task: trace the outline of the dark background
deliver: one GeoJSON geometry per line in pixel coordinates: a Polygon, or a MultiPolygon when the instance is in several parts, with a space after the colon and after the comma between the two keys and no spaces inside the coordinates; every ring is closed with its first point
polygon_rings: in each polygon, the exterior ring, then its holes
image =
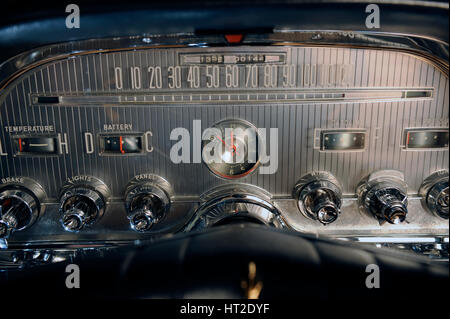
{"type": "Polygon", "coordinates": [[[448,43],[448,2],[431,1],[329,0],[318,1],[284,0],[228,0],[193,1],[183,0],[147,1],[134,1],[100,0],[96,1],[74,0],[57,3],[50,1],[15,1],[7,0],[1,2],[0,21],[0,62],[21,52],[47,44],[83,39],[132,35],[146,35],[162,33],[197,33],[254,32],[266,32],[277,28],[297,30],[340,30],[389,32],[405,34],[411,34],[435,38],[448,43]],[[65,24],[66,13],[64,8],[71,3],[79,4],[81,16],[81,29],[66,29],[65,24]],[[365,22],[367,15],[364,8],[371,3],[376,3],[380,5],[381,29],[366,29],[365,22]]]}

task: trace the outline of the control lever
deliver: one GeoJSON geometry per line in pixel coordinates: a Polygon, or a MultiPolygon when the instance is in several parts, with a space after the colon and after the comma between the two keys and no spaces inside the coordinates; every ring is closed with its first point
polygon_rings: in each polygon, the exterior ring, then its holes
{"type": "Polygon", "coordinates": [[[359,184],[356,191],[360,203],[360,207],[374,215],[380,222],[382,225],[386,221],[391,224],[399,224],[405,221],[408,212],[407,207],[407,186],[405,182],[403,173],[395,170],[380,170],[372,173],[362,180],[359,184]]]}
{"type": "Polygon", "coordinates": [[[41,186],[34,181],[24,177],[16,178],[17,183],[4,184],[0,189],[0,248],[7,248],[7,240],[13,232],[22,230],[31,226],[39,216],[41,211],[40,201],[44,200],[45,194],[41,186]]]}
{"type": "Polygon", "coordinates": [[[8,245],[7,242],[6,237],[7,239],[10,235],[10,229],[8,224],[3,221],[3,207],[1,204],[0,207],[0,249],[6,249],[8,245]]]}
{"type": "Polygon", "coordinates": [[[156,224],[162,220],[170,208],[170,200],[171,188],[169,183],[162,178],[158,176],[150,174],[142,174],[144,175],[137,176],[128,184],[125,199],[127,214],[132,229],[138,232],[144,232],[148,231],[156,224]]]}
{"type": "Polygon", "coordinates": [[[13,231],[13,230],[17,229],[18,223],[18,221],[16,215],[19,214],[22,207],[13,207],[15,206],[9,207],[9,208],[4,214],[3,211],[3,205],[0,205],[0,238],[8,238],[13,231]]]}
{"type": "Polygon", "coordinates": [[[106,205],[106,199],[109,198],[109,191],[106,185],[97,178],[88,176],[78,176],[68,181],[63,187],[60,197],[60,202],[61,224],[66,231],[73,232],[81,231],[84,227],[94,224],[104,213],[106,205]]]}
{"type": "Polygon", "coordinates": [[[449,219],[449,174],[447,170],[441,170],[434,173],[425,179],[419,190],[419,194],[422,198],[422,202],[424,207],[429,211],[444,219],[449,219]]]}
{"type": "Polygon", "coordinates": [[[299,180],[294,188],[294,198],[296,198],[300,212],[307,217],[311,219],[316,220],[325,225],[336,221],[340,213],[342,190],[341,192],[342,187],[335,177],[331,173],[319,171],[320,172],[313,172],[304,176],[299,180]]]}

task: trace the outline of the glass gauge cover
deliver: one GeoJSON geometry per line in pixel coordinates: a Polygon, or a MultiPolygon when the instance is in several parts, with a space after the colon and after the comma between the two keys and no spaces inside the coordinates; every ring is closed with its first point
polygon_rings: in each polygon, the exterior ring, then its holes
{"type": "Polygon", "coordinates": [[[228,179],[234,179],[241,178],[250,174],[259,166],[260,160],[260,154],[259,149],[261,143],[257,128],[247,121],[235,119],[228,119],[217,123],[204,131],[202,145],[202,157],[204,162],[211,171],[218,176],[228,179]]]}

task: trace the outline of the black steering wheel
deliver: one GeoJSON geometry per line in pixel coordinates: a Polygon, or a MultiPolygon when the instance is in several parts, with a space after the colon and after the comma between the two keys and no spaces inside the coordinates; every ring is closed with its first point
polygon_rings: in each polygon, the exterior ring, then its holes
{"type": "Polygon", "coordinates": [[[449,267],[430,263],[426,258],[397,251],[369,247],[354,243],[316,238],[308,235],[275,229],[248,222],[240,222],[210,228],[204,231],[181,234],[149,243],[122,247],[106,251],[100,255],[81,254],[74,258],[63,262],[18,270],[11,270],[0,274],[0,282],[2,294],[26,293],[41,296],[61,298],[72,297],[131,298],[312,298],[316,300],[335,298],[377,299],[384,300],[410,299],[426,292],[440,294],[449,284],[449,267]],[[80,273],[80,289],[68,289],[65,284],[68,274],[66,270],[68,264],[78,265],[80,273]]]}

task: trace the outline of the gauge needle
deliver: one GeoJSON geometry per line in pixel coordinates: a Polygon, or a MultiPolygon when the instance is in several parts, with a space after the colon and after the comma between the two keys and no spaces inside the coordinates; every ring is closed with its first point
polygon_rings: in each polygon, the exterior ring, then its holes
{"type": "Polygon", "coordinates": [[[217,135],[216,137],[226,146],[226,142],[224,140],[223,141],[221,137],[217,135]]]}
{"type": "Polygon", "coordinates": [[[234,143],[233,130],[231,130],[231,150],[232,154],[234,152],[235,154],[236,150],[234,143]]]}
{"type": "Polygon", "coordinates": [[[121,135],[119,138],[119,148],[121,153],[124,154],[125,154],[125,151],[123,149],[123,138],[121,135]]]}
{"type": "MultiPolygon", "coordinates": [[[[229,148],[231,151],[232,154],[233,152],[236,153],[236,146],[232,145],[233,146],[228,146],[226,142],[219,136],[217,135],[216,137],[222,142],[224,146],[229,148]]],[[[232,136],[232,144],[233,142],[233,134],[232,136]]]]}

